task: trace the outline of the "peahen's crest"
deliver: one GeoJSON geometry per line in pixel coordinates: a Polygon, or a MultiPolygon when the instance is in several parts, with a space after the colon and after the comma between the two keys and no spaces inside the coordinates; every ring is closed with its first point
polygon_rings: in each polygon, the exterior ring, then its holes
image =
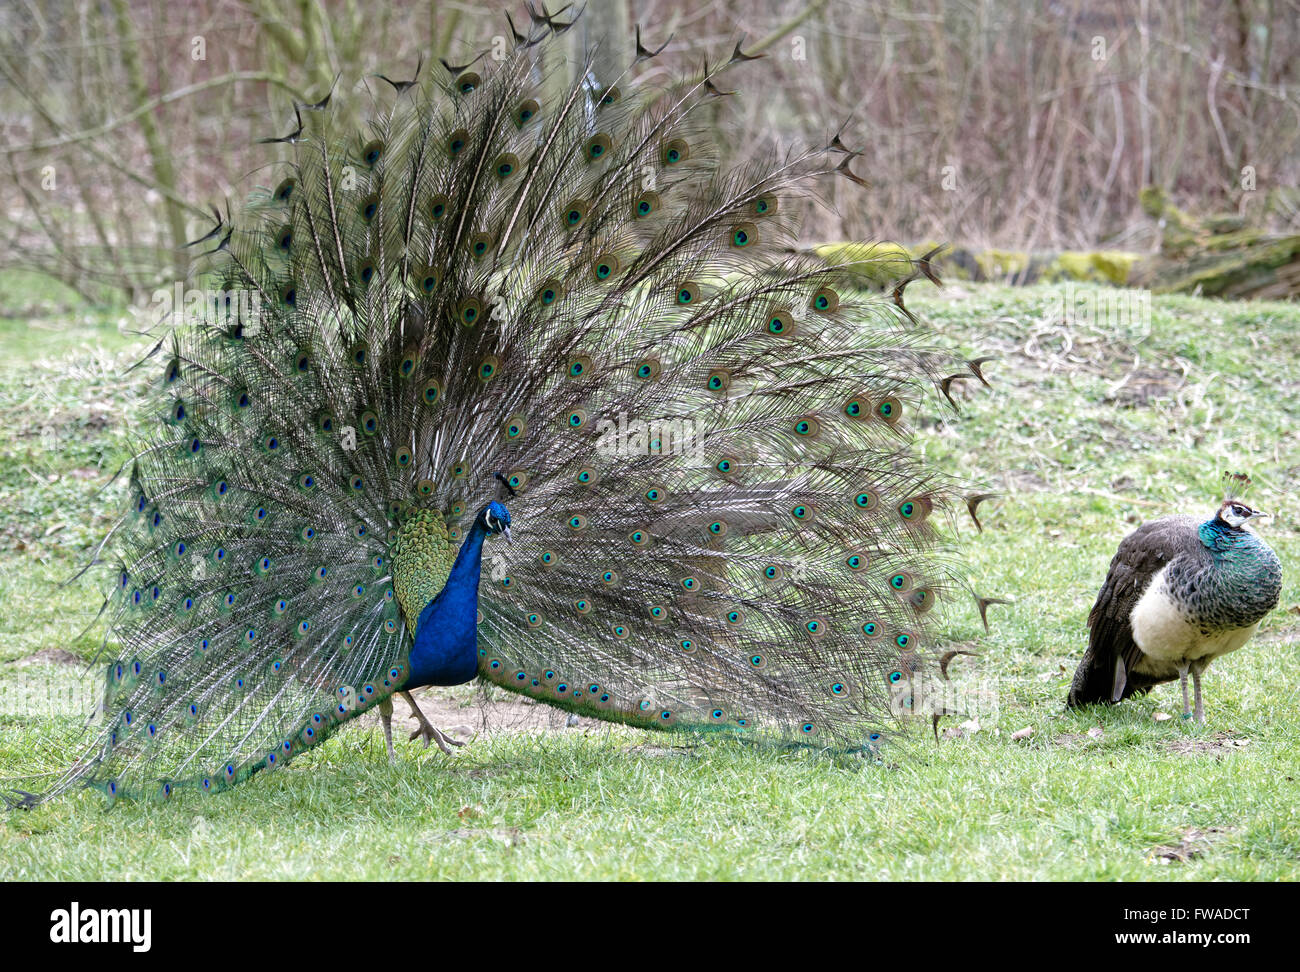
{"type": "Polygon", "coordinates": [[[167,797],[182,786],[214,791],[285,762],[411,683],[414,638],[473,535],[487,540],[477,586],[475,669],[488,682],[574,712],[640,727],[700,731],[850,751],[873,751],[890,724],[897,686],[922,669],[930,647],[927,615],[953,588],[934,522],[960,505],[949,483],[909,450],[908,424],[923,396],[949,392],[952,369],[902,307],[901,286],[891,300],[850,290],[838,268],[795,254],[796,214],[814,179],[853,175],[842,142],[722,170],[696,111],[720,93],[712,74],[660,90],[638,89],[629,76],[593,87],[590,64],[559,94],[539,76],[538,42],[559,26],[543,17],[502,62],[483,59],[438,79],[396,83],[363,132],[337,130],[328,103],[298,107],[279,175],[236,218],[209,233],[204,279],[217,295],[206,321],[188,324],[159,346],[157,414],[131,469],[131,507],[106,546],[117,563],[102,727],[94,749],[54,791],[82,780],[110,793],[167,797]]]}

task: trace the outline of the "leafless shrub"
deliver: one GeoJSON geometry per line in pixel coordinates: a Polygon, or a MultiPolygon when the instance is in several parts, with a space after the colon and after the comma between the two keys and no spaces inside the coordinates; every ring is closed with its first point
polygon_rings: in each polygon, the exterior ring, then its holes
{"type": "MultiPolygon", "coordinates": [[[[1215,0],[1165,5],[1147,0],[835,0],[781,0],[741,5],[721,0],[588,0],[586,15],[569,37],[575,48],[612,34],[599,63],[612,66],[631,50],[631,24],[640,23],[649,43],[675,37],[663,57],[640,66],[650,81],[724,62],[739,38],[765,61],[733,65],[717,80],[738,93],[710,107],[734,161],[798,139],[824,141],[836,133],[855,151],[854,169],[872,184],[867,192],[843,180],[824,188],[831,209],[809,207],[808,239],[939,239],[1020,249],[1151,245],[1154,230],[1137,205],[1139,190],[1154,183],[1197,210],[1233,210],[1250,217],[1295,223],[1300,171],[1300,17],[1296,0],[1215,0]]],[[[87,294],[107,285],[136,296],[185,273],[188,255],[181,244],[205,231],[208,205],[240,200],[277,156],[255,140],[293,127],[292,101],[317,100],[335,83],[360,115],[374,73],[410,74],[423,52],[426,71],[443,71],[436,58],[464,59],[507,31],[497,3],[359,4],[352,0],[47,0],[17,0],[0,8],[0,96],[5,210],[0,211],[0,267],[23,266],[49,272],[87,294]]]]}

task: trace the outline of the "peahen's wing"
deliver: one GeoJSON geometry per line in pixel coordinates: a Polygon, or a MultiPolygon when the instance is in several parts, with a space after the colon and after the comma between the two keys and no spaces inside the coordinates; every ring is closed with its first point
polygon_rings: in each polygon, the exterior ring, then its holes
{"type": "Polygon", "coordinates": [[[1099,702],[1114,702],[1145,691],[1158,682],[1134,673],[1143,653],[1134,640],[1131,619],[1132,611],[1153,579],[1166,564],[1179,555],[1195,555],[1201,547],[1196,531],[1198,523],[1195,517],[1181,515],[1161,518],[1144,524],[1123,539],[1113,558],[1087,622],[1090,629],[1089,646],[1073,678],[1067,701],[1071,707],[1099,702]]]}

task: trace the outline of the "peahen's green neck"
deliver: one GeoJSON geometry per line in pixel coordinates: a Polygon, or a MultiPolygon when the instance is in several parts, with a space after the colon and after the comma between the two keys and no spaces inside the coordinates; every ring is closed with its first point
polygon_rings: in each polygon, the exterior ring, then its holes
{"type": "Polygon", "coordinates": [[[1245,627],[1257,622],[1277,604],[1281,585],[1281,567],[1275,552],[1251,531],[1235,527],[1216,517],[1200,525],[1198,532],[1201,541],[1212,557],[1202,565],[1171,565],[1167,581],[1177,600],[1191,609],[1197,622],[1205,627],[1226,629],[1245,627]]]}

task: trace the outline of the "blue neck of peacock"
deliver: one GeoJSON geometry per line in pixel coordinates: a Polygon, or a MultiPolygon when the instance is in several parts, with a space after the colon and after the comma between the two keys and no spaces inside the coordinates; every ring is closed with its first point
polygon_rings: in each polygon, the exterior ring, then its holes
{"type": "Polygon", "coordinates": [[[477,672],[477,603],[483,546],[488,532],[477,519],[462,544],[444,587],[419,614],[411,657],[411,676],[403,687],[408,689],[426,685],[455,685],[471,680],[477,672]]]}

